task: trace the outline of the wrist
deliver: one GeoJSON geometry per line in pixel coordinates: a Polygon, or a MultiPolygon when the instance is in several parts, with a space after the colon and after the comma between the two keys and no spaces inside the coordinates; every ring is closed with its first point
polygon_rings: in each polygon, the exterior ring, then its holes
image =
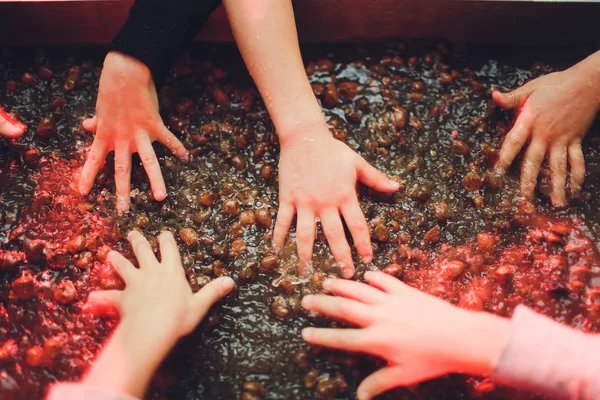
{"type": "Polygon", "coordinates": [[[583,90],[594,94],[594,99],[598,108],[600,108],[600,51],[597,51],[571,68],[574,70],[574,76],[582,80],[583,90]]]}
{"type": "Polygon", "coordinates": [[[500,358],[508,340],[510,332],[510,323],[507,319],[485,312],[476,312],[460,310],[463,314],[456,330],[458,343],[453,347],[452,364],[453,365],[452,372],[480,376],[484,376],[492,373],[495,368],[497,363],[500,358]]]}
{"type": "Polygon", "coordinates": [[[282,129],[277,129],[277,133],[281,149],[293,147],[306,142],[312,142],[319,139],[332,137],[326,122],[324,118],[318,118],[303,121],[296,124],[292,127],[285,127],[282,129]]]}
{"type": "Polygon", "coordinates": [[[153,375],[162,361],[176,342],[177,337],[164,329],[155,326],[147,320],[128,318],[123,318],[104,346],[98,357],[83,379],[84,383],[91,386],[100,387],[118,393],[124,393],[135,397],[142,398],[153,375]]]}
{"type": "Polygon", "coordinates": [[[121,320],[115,331],[129,340],[136,341],[143,336],[144,345],[159,352],[163,352],[168,353],[179,339],[181,335],[177,331],[176,323],[171,321],[171,316],[162,319],[158,313],[147,313],[142,311],[133,316],[127,316],[121,320]]]}
{"type": "Polygon", "coordinates": [[[110,51],[105,58],[102,73],[108,75],[113,78],[119,78],[128,80],[125,83],[135,82],[145,84],[152,80],[152,75],[150,70],[144,63],[137,59],[124,53],[116,51],[110,51]]]}

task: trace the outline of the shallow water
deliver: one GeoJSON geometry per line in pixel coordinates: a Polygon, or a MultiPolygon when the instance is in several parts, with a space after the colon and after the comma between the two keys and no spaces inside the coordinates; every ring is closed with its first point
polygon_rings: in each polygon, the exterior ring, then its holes
{"type": "MultiPolygon", "coordinates": [[[[49,382],[78,378],[115,322],[97,319],[81,311],[90,289],[119,287],[120,283],[102,260],[112,247],[130,254],[122,235],[132,228],[139,228],[150,238],[164,229],[193,228],[198,240],[180,241],[187,277],[195,291],[214,276],[227,273],[237,281],[237,291],[219,305],[201,327],[177,346],[155,379],[148,398],[197,399],[230,399],[240,397],[244,381],[260,381],[266,389],[263,399],[353,398],[358,382],[378,365],[379,360],[309,348],[300,339],[300,329],[309,325],[329,326],[332,322],[303,312],[298,305],[303,294],[320,291],[321,279],[338,271],[320,231],[313,261],[316,272],[309,280],[295,277],[294,232],[274,272],[261,273],[260,261],[271,253],[271,229],[277,212],[277,137],[266,111],[233,46],[200,46],[179,61],[160,95],[163,117],[194,155],[189,162],[179,162],[156,144],[170,196],[161,204],[148,196],[149,186],[138,159],[134,168],[132,210],[125,216],[115,215],[112,161],[108,161],[91,195],[82,200],[72,186],[92,137],[81,129],[80,120],[93,114],[102,51],[95,49],[11,49],[0,57],[0,104],[17,113],[30,129],[17,143],[0,142],[2,257],[18,257],[0,270],[0,346],[14,340],[14,353],[0,353],[0,399],[40,398],[49,382]],[[252,210],[260,222],[242,228],[239,215],[224,213],[222,203],[235,198],[238,211],[252,210]],[[55,287],[66,279],[73,283],[78,295],[64,304],[56,303],[55,287]],[[13,282],[28,270],[33,276],[32,292],[17,300],[13,282]],[[40,119],[51,115],[56,123],[55,135],[43,140],[36,131],[40,119]],[[65,92],[64,85],[73,64],[81,67],[73,90],[65,92]],[[48,65],[54,73],[52,81],[41,81],[38,66],[48,65]],[[44,256],[36,260],[30,242],[43,240],[44,256]],[[60,341],[60,351],[50,358],[47,339],[60,341]],[[26,71],[33,72],[36,84],[28,87],[20,80],[26,71]],[[205,207],[198,199],[210,191],[216,196],[213,204],[205,207]],[[306,388],[305,374],[319,375],[314,387],[306,388]],[[345,389],[333,380],[341,372],[349,388],[345,389]],[[32,347],[46,347],[38,361],[32,347]],[[15,81],[16,93],[6,89],[10,79],[15,81]],[[53,108],[61,103],[54,96],[64,97],[66,106],[53,108]]],[[[382,196],[360,187],[361,206],[373,230],[374,262],[366,267],[356,258],[358,280],[365,270],[399,264],[398,278],[463,307],[509,315],[520,302],[579,329],[598,330],[597,286],[600,272],[596,258],[600,217],[598,213],[598,126],[593,127],[584,145],[588,171],[584,191],[564,210],[551,210],[542,192],[534,209],[525,209],[517,192],[516,167],[497,189],[485,172],[513,117],[491,105],[490,88],[511,89],[534,77],[569,64],[585,53],[568,49],[550,52],[531,48],[516,56],[505,49],[467,46],[466,53],[446,54],[447,46],[393,41],[379,43],[310,45],[304,49],[307,70],[333,133],[383,171],[400,179],[404,189],[391,196],[382,196]],[[486,253],[478,246],[478,235],[486,232],[493,242],[493,249],[486,253]]],[[[477,379],[452,376],[396,392],[389,397],[410,399],[531,398],[477,379]]]]}

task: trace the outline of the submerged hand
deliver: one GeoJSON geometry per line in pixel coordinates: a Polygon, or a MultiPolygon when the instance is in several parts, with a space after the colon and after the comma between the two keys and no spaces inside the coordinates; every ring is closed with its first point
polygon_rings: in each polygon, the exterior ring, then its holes
{"type": "Polygon", "coordinates": [[[158,140],[179,157],[186,157],[187,153],[185,147],[165,126],[160,117],[156,91],[150,71],[143,63],[129,56],[111,51],[106,58],[100,81],[96,110],[97,116],[83,122],[85,130],[97,132],[82,172],[79,184],[79,191],[85,195],[91,190],[96,176],[101,168],[108,153],[113,150],[115,154],[115,176],[118,211],[127,211],[130,203],[131,155],[137,152],[148,175],[155,200],[163,201],[167,194],[157,157],[152,146],[153,141],[158,140]]]}
{"type": "Polygon", "coordinates": [[[373,254],[371,246],[368,226],[359,204],[356,191],[356,182],[360,181],[378,191],[391,192],[398,190],[399,184],[391,180],[368,163],[345,144],[333,138],[325,125],[317,125],[304,135],[282,144],[279,165],[279,194],[280,204],[274,234],[275,245],[281,248],[295,214],[297,214],[297,226],[296,233],[299,258],[307,263],[311,261],[316,233],[316,218],[320,220],[332,252],[338,262],[343,276],[349,278],[355,273],[350,248],[347,242],[341,218],[343,217],[351,233],[357,250],[364,262],[370,262],[373,254]]]}
{"type": "Polygon", "coordinates": [[[458,372],[480,375],[488,373],[498,359],[508,334],[508,321],[486,313],[477,313],[460,309],[444,301],[413,288],[382,272],[368,272],[363,275],[369,285],[353,281],[331,279],[324,281],[323,288],[335,296],[317,295],[305,296],[302,302],[304,308],[356,326],[352,329],[307,328],[301,333],[308,343],[335,349],[371,354],[389,361],[389,366],[382,368],[366,378],[357,389],[358,400],[366,400],[395,387],[411,385],[449,373],[458,372]]]}
{"type": "MultiPolygon", "coordinates": [[[[572,193],[578,192],[583,184],[585,175],[585,166],[581,143],[600,107],[600,77],[595,76],[593,67],[588,69],[591,57],[569,69],[540,77],[509,93],[493,92],[493,100],[504,109],[521,109],[513,127],[505,138],[496,168],[501,172],[505,172],[522,148],[526,146],[521,172],[521,190],[524,196],[530,199],[533,197],[538,175],[544,159],[547,158],[551,172],[552,189],[551,196],[552,203],[557,206],[565,206],[566,200],[567,163],[570,167],[570,188],[572,193]]],[[[600,68],[595,66],[597,76],[600,68]]]]}

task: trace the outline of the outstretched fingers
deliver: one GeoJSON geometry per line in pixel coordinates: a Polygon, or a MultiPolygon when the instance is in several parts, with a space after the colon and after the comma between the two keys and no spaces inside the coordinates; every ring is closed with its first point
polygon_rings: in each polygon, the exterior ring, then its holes
{"type": "Polygon", "coordinates": [[[357,176],[358,180],[377,191],[388,193],[397,191],[400,187],[399,183],[392,180],[379,170],[369,164],[364,158],[357,156],[357,176]]]}
{"type": "Polygon", "coordinates": [[[166,187],[162,174],[161,169],[149,136],[145,135],[138,135],[135,142],[140,159],[149,179],[153,195],[156,200],[161,201],[165,199],[167,194],[166,187]]]}
{"type": "Polygon", "coordinates": [[[570,167],[571,174],[570,175],[570,185],[571,193],[574,194],[578,193],[581,189],[584,182],[586,169],[585,166],[584,156],[582,151],[581,142],[576,142],[571,144],[568,148],[568,160],[570,167]]]}
{"type": "Polygon", "coordinates": [[[105,142],[97,139],[95,139],[88,154],[86,161],[82,170],[79,182],[79,190],[82,195],[87,195],[92,188],[97,175],[104,163],[109,150],[105,142]]]}
{"type": "Polygon", "coordinates": [[[371,263],[373,256],[373,251],[370,239],[369,229],[364,215],[359,204],[358,199],[355,195],[352,200],[342,206],[341,211],[347,226],[351,234],[358,253],[363,263],[371,263]]]}

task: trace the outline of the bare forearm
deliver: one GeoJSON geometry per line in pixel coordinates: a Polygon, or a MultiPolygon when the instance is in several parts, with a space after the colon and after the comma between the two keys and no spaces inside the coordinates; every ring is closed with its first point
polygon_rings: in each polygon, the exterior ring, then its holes
{"type": "Polygon", "coordinates": [[[286,141],[300,126],[307,126],[315,124],[324,124],[324,118],[306,76],[299,48],[291,0],[225,0],[224,3],[237,44],[248,68],[261,94],[282,141],[286,141]]]}
{"type": "Polygon", "coordinates": [[[131,320],[123,320],[105,345],[94,364],[83,379],[83,383],[90,386],[99,387],[111,392],[127,394],[139,398],[143,397],[152,376],[175,342],[172,335],[166,334],[161,334],[161,327],[148,326],[131,320]]]}
{"type": "Polygon", "coordinates": [[[454,360],[456,367],[455,372],[481,376],[487,375],[492,371],[500,357],[505,347],[509,337],[510,324],[509,320],[484,312],[470,312],[460,325],[460,329],[456,329],[458,345],[453,347],[460,350],[454,356],[454,360]]]}
{"type": "Polygon", "coordinates": [[[600,110],[600,51],[597,51],[571,68],[577,70],[580,77],[586,81],[586,83],[590,90],[596,93],[597,106],[600,110]]]}

